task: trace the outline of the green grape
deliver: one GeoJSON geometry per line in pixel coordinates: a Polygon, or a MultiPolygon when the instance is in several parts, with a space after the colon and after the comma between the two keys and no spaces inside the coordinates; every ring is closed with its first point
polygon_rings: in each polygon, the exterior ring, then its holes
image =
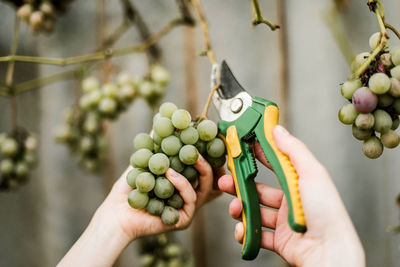
{"type": "Polygon", "coordinates": [[[163,253],[166,257],[171,258],[175,258],[181,256],[183,253],[183,251],[180,245],[175,243],[170,243],[164,248],[163,253]]]}
{"type": "Polygon", "coordinates": [[[82,95],[79,99],[79,105],[83,110],[87,110],[91,108],[91,103],[90,98],[88,94],[84,94],[86,95],[82,95]]]}
{"type": "Polygon", "coordinates": [[[143,98],[147,99],[151,97],[153,95],[155,90],[154,85],[153,83],[147,80],[143,80],[145,81],[141,81],[138,88],[139,92],[139,93],[143,98]]]}
{"type": "Polygon", "coordinates": [[[169,225],[171,226],[176,224],[179,220],[179,211],[174,208],[166,205],[162,213],[161,218],[164,224],[169,225]]]}
{"type": "Polygon", "coordinates": [[[135,96],[136,93],[134,87],[131,85],[126,84],[121,87],[120,88],[118,92],[118,97],[121,101],[125,101],[128,102],[133,100],[135,96]]]}
{"type": "Polygon", "coordinates": [[[23,20],[28,21],[30,17],[31,13],[32,15],[33,8],[31,4],[27,3],[28,4],[24,4],[18,8],[17,13],[18,17],[23,20]]]}
{"type": "Polygon", "coordinates": [[[95,148],[95,144],[94,139],[88,136],[83,136],[80,140],[79,147],[81,151],[86,153],[91,151],[95,148]]]}
{"type": "Polygon", "coordinates": [[[168,102],[166,102],[162,104],[159,109],[159,112],[161,116],[166,117],[170,119],[171,119],[172,116],[174,112],[178,109],[176,105],[174,103],[168,102]]]}
{"type": "Polygon", "coordinates": [[[200,141],[199,139],[195,145],[197,149],[200,154],[204,154],[206,151],[207,143],[201,140],[200,141]]]}
{"type": "Polygon", "coordinates": [[[174,131],[173,135],[180,139],[181,132],[179,129],[178,131],[174,131]]]}
{"type": "Polygon", "coordinates": [[[399,127],[400,123],[399,117],[397,115],[393,121],[393,123],[391,129],[391,130],[395,130],[399,127]]]}
{"type": "Polygon", "coordinates": [[[353,124],[358,114],[357,110],[354,107],[352,103],[344,105],[340,110],[339,109],[338,116],[339,120],[344,124],[353,124]]]}
{"type": "Polygon", "coordinates": [[[184,145],[179,152],[179,158],[184,164],[188,165],[192,165],[196,163],[199,154],[195,146],[191,145],[184,145]]]}
{"type": "Polygon", "coordinates": [[[154,143],[160,146],[161,146],[162,138],[158,135],[156,134],[158,133],[153,132],[153,139],[154,143]]]}
{"type": "Polygon", "coordinates": [[[209,120],[204,120],[200,122],[197,127],[197,130],[199,134],[199,138],[204,141],[210,141],[216,137],[218,132],[218,130],[217,126],[213,121],[209,120]]]}
{"type": "Polygon", "coordinates": [[[349,80],[344,83],[341,88],[341,95],[347,99],[352,99],[352,97],[354,93],[358,88],[362,87],[362,84],[360,79],[357,79],[353,80],[349,80]]]}
{"type": "Polygon", "coordinates": [[[161,259],[158,259],[154,266],[155,267],[168,267],[165,261],[161,259]]]}
{"type": "Polygon", "coordinates": [[[173,156],[169,158],[170,162],[170,167],[175,170],[175,171],[179,173],[183,171],[185,167],[185,165],[180,161],[179,156],[173,156]]]}
{"type": "Polygon", "coordinates": [[[393,123],[391,118],[389,114],[386,111],[378,109],[374,112],[375,123],[374,126],[375,131],[382,133],[387,131],[387,130],[391,129],[393,123]]]}
{"type": "Polygon", "coordinates": [[[388,130],[388,131],[382,134],[381,137],[381,141],[385,148],[394,148],[398,146],[400,141],[400,137],[399,136],[396,132],[392,130],[388,130]]]}
{"type": "Polygon", "coordinates": [[[2,145],[2,144],[7,138],[7,134],[5,133],[1,133],[0,136],[0,149],[2,145]]]}
{"type": "Polygon", "coordinates": [[[149,194],[140,192],[138,189],[135,189],[131,191],[128,196],[128,202],[131,207],[137,209],[142,209],[146,207],[148,203],[149,199],[148,195],[149,194]]]}
{"type": "Polygon", "coordinates": [[[370,78],[368,82],[368,86],[372,92],[373,92],[376,94],[384,94],[389,91],[389,90],[391,86],[391,82],[389,78],[386,74],[382,73],[374,73],[370,78]]]}
{"type": "Polygon", "coordinates": [[[84,159],[82,163],[83,168],[90,172],[94,172],[97,168],[98,170],[98,162],[96,160],[88,158],[89,159],[84,159]]]}
{"type": "Polygon", "coordinates": [[[352,133],[355,138],[359,140],[364,140],[370,137],[371,137],[372,133],[373,133],[373,129],[363,130],[359,129],[354,123],[352,126],[352,133]]]}
{"type": "Polygon", "coordinates": [[[177,109],[173,114],[171,119],[174,127],[175,126],[177,128],[182,130],[188,128],[191,122],[191,116],[189,112],[183,109],[177,109]]]}
{"type": "Polygon", "coordinates": [[[391,105],[393,103],[394,99],[389,93],[384,94],[380,95],[379,94],[378,101],[378,106],[381,107],[387,107],[391,105]]]}
{"type": "Polygon", "coordinates": [[[160,145],[154,144],[154,153],[162,153],[163,152],[160,145]]]}
{"type": "Polygon", "coordinates": [[[193,145],[198,141],[199,137],[198,131],[194,128],[194,127],[190,126],[189,127],[181,131],[180,136],[181,141],[185,144],[188,145],[193,145]]]}
{"type": "Polygon", "coordinates": [[[143,168],[147,168],[148,166],[149,160],[153,155],[153,153],[148,149],[142,148],[144,149],[140,149],[133,153],[130,159],[130,164],[134,167],[143,168]]]}
{"type": "Polygon", "coordinates": [[[394,65],[400,65],[400,46],[395,46],[397,47],[393,47],[390,51],[391,58],[394,65]]]}
{"type": "Polygon", "coordinates": [[[94,113],[88,113],[88,114],[84,121],[83,126],[84,131],[91,134],[95,134],[98,130],[100,126],[99,120],[96,114],[94,113]]]}
{"type": "Polygon", "coordinates": [[[167,267],[183,267],[184,265],[184,264],[180,258],[172,258],[174,259],[170,259],[168,262],[167,267]]]}
{"type": "Polygon", "coordinates": [[[366,61],[370,54],[371,53],[365,52],[358,54],[355,58],[351,64],[351,66],[352,72],[356,72],[362,64],[366,61]]]}
{"type": "Polygon", "coordinates": [[[168,202],[168,205],[176,209],[179,209],[183,207],[184,202],[181,196],[177,193],[174,194],[174,195],[169,198],[167,204],[168,202]]]}
{"type": "Polygon", "coordinates": [[[364,130],[372,129],[374,125],[375,121],[374,116],[370,113],[359,113],[355,121],[355,124],[359,129],[364,130]]]}
{"type": "Polygon", "coordinates": [[[148,166],[151,172],[157,175],[163,175],[168,169],[170,164],[169,161],[168,157],[164,154],[160,153],[155,153],[157,154],[152,155],[148,162],[148,166]]]}
{"type": "Polygon", "coordinates": [[[164,202],[158,199],[154,198],[152,199],[150,199],[146,208],[147,212],[152,215],[159,216],[161,215],[164,208],[164,202]]]}
{"type": "Polygon", "coordinates": [[[218,158],[224,155],[225,151],[225,145],[223,141],[219,138],[216,138],[207,143],[207,152],[209,156],[214,158],[218,158]]]}
{"type": "Polygon", "coordinates": [[[174,193],[174,187],[170,181],[167,178],[163,177],[158,177],[156,180],[154,190],[155,195],[159,198],[162,199],[167,199],[173,195],[174,193]]]}
{"type": "Polygon", "coordinates": [[[82,88],[85,93],[87,93],[95,90],[99,88],[100,86],[100,84],[98,80],[94,77],[88,77],[82,81],[82,88]]]}
{"type": "Polygon", "coordinates": [[[49,2],[42,2],[39,7],[40,11],[47,15],[53,15],[54,11],[54,9],[53,5],[49,2]]]}
{"type": "Polygon", "coordinates": [[[172,135],[163,139],[161,145],[162,151],[169,156],[173,156],[178,154],[182,146],[182,144],[179,138],[173,135],[172,135]]]}
{"type": "Polygon", "coordinates": [[[25,147],[25,149],[28,151],[36,151],[38,146],[38,140],[33,136],[29,136],[25,139],[24,143],[25,147]]]}
{"type": "Polygon", "coordinates": [[[154,123],[153,127],[156,134],[161,137],[164,138],[173,134],[175,129],[170,119],[163,117],[159,117],[154,123]]]}
{"type": "Polygon", "coordinates": [[[182,173],[183,176],[187,178],[191,183],[199,177],[199,172],[192,166],[186,166],[182,173]]]}
{"type": "Polygon", "coordinates": [[[120,72],[117,77],[117,81],[118,85],[122,86],[127,85],[133,86],[131,85],[135,84],[135,79],[127,72],[120,72]]]}
{"type": "Polygon", "coordinates": [[[168,72],[165,68],[160,65],[156,64],[151,67],[150,74],[152,80],[158,83],[163,86],[164,86],[168,84],[170,80],[170,76],[168,72]]]}
{"type": "Polygon", "coordinates": [[[29,23],[33,29],[34,31],[38,31],[42,25],[43,24],[44,16],[43,12],[39,11],[36,11],[32,12],[29,18],[29,23]]]}
{"type": "Polygon", "coordinates": [[[393,66],[390,53],[385,53],[380,56],[380,61],[384,66],[385,68],[389,68],[393,66]]]}
{"type": "Polygon", "coordinates": [[[215,168],[219,168],[223,166],[224,166],[225,162],[226,162],[226,158],[224,154],[223,156],[216,158],[214,158],[209,156],[208,155],[207,160],[211,166],[211,167],[215,169],[215,168]]]}
{"type": "Polygon", "coordinates": [[[399,80],[400,80],[400,66],[395,66],[397,67],[392,68],[390,71],[391,76],[396,79],[399,80]]]}
{"type": "Polygon", "coordinates": [[[141,172],[143,173],[139,173],[136,178],[136,185],[137,189],[141,192],[146,193],[152,190],[154,190],[153,189],[155,185],[155,179],[153,175],[149,172],[141,172]]]}
{"type": "Polygon", "coordinates": [[[95,90],[86,95],[88,99],[87,102],[88,100],[87,106],[88,104],[88,108],[93,108],[99,105],[100,102],[103,96],[102,95],[100,91],[96,90],[95,90]]]}
{"type": "Polygon", "coordinates": [[[364,154],[369,158],[374,159],[379,157],[383,152],[383,147],[382,143],[379,138],[376,137],[376,136],[372,136],[370,137],[364,141],[362,148],[364,154]]]}
{"type": "Polygon", "coordinates": [[[391,86],[389,92],[390,95],[397,98],[400,97],[400,81],[395,78],[390,78],[391,82],[391,86]]]}
{"type": "Polygon", "coordinates": [[[29,167],[28,166],[25,162],[21,161],[17,163],[16,162],[15,168],[15,172],[16,176],[22,178],[27,176],[29,171],[29,167]]]}
{"type": "Polygon", "coordinates": [[[13,172],[14,166],[13,161],[11,159],[7,158],[0,160],[0,174],[5,176],[11,174],[13,172]]]}
{"type": "Polygon", "coordinates": [[[118,87],[115,85],[111,83],[107,83],[102,86],[102,92],[106,97],[113,98],[117,98],[118,94],[118,87]]]}
{"type": "Polygon", "coordinates": [[[34,152],[29,151],[25,153],[24,156],[23,160],[26,162],[27,162],[27,164],[31,166],[35,164],[37,159],[36,160],[36,156],[34,152]]]}
{"type": "Polygon", "coordinates": [[[154,255],[150,254],[144,254],[140,256],[139,261],[139,266],[142,267],[152,267],[155,260],[155,259],[154,255]]]}
{"type": "Polygon", "coordinates": [[[134,169],[130,170],[126,176],[126,180],[128,185],[132,188],[135,189],[136,187],[136,179],[139,174],[145,172],[145,170],[140,168],[132,168],[134,169]]]}
{"type": "Polygon", "coordinates": [[[57,142],[63,143],[67,142],[71,139],[72,135],[72,129],[67,125],[62,125],[58,127],[57,127],[54,133],[55,138],[57,142]]]}
{"type": "MultiPolygon", "coordinates": [[[[374,49],[377,48],[380,43],[381,37],[381,33],[379,32],[378,32],[374,33],[374,34],[370,36],[369,41],[369,45],[372,50],[376,50],[374,49]]],[[[385,50],[387,47],[387,42],[384,47],[385,50]]]]}
{"type": "Polygon", "coordinates": [[[99,104],[99,111],[104,114],[109,115],[111,115],[115,113],[117,109],[117,103],[114,99],[106,97],[101,100],[99,104]]]}
{"type": "Polygon", "coordinates": [[[140,133],[136,135],[133,141],[134,147],[137,151],[138,150],[142,148],[146,148],[150,150],[153,150],[154,148],[154,144],[153,140],[150,135],[149,135],[145,133],[140,133]]]}
{"type": "Polygon", "coordinates": [[[17,154],[19,147],[17,141],[12,138],[7,137],[7,138],[4,139],[1,146],[1,152],[3,155],[11,157],[17,154]]]}
{"type": "Polygon", "coordinates": [[[157,119],[161,117],[162,117],[160,113],[159,112],[155,114],[153,118],[153,125],[157,119]]]}

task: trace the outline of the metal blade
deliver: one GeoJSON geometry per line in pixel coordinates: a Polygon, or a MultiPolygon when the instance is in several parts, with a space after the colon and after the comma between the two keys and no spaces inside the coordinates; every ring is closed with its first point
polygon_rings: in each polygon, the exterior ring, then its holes
{"type": "Polygon", "coordinates": [[[245,91],[241,85],[238,82],[231,71],[225,60],[223,60],[221,65],[220,74],[220,87],[218,90],[218,92],[221,98],[226,99],[230,99],[234,97],[240,93],[245,91]]]}

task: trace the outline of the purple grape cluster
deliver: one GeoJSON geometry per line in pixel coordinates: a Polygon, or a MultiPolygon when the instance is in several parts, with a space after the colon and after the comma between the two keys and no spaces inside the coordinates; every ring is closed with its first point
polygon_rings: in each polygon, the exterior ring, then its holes
{"type": "MultiPolygon", "coordinates": [[[[397,147],[400,141],[400,136],[394,131],[399,127],[400,104],[400,45],[389,50],[385,47],[372,61],[366,70],[361,74],[359,78],[347,80],[341,87],[341,95],[350,102],[344,105],[339,111],[338,116],[340,121],[345,124],[352,125],[352,134],[357,139],[363,141],[362,152],[369,158],[375,159],[379,157],[383,152],[384,147],[389,148],[393,148],[397,147]]],[[[353,73],[357,71],[361,65],[365,63],[370,54],[368,51],[357,55],[351,65],[353,73]]],[[[379,32],[372,35],[369,41],[370,47],[373,51],[378,45],[381,38],[379,32]]]]}

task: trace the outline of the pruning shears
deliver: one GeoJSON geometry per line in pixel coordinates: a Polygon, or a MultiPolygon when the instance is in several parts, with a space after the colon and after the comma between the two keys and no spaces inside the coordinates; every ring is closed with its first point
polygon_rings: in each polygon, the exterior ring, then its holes
{"type": "MultiPolygon", "coordinates": [[[[298,185],[298,175],[289,158],[278,149],[273,138],[272,133],[274,126],[278,124],[279,112],[276,104],[263,98],[253,97],[243,89],[236,79],[225,61],[223,61],[220,69],[219,86],[213,96],[213,101],[219,113],[221,119],[218,124],[219,131],[222,135],[226,145],[228,157],[228,167],[233,177],[237,196],[242,201],[243,207],[242,218],[244,226],[244,236],[242,250],[242,258],[246,260],[252,260],[256,258],[260,249],[262,229],[259,203],[256,185],[254,180],[257,170],[253,148],[254,142],[259,142],[260,146],[276,175],[284,192],[289,207],[288,222],[293,231],[303,233],[307,230],[298,185]]],[[[219,67],[213,65],[212,83],[216,84],[216,71],[219,67]]]]}

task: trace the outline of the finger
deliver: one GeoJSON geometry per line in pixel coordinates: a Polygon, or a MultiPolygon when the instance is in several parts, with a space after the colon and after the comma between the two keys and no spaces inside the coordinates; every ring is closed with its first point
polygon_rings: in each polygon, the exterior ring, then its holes
{"type": "Polygon", "coordinates": [[[284,194],[282,190],[277,188],[272,187],[261,183],[256,183],[257,190],[260,204],[277,209],[280,208],[284,194]]]}
{"type": "Polygon", "coordinates": [[[290,134],[286,129],[279,125],[276,125],[273,130],[273,136],[277,146],[279,150],[280,150],[289,157],[293,165],[298,173],[300,177],[307,177],[306,173],[325,170],[322,166],[316,159],[303,142],[302,142],[290,134]]]}
{"type": "Polygon", "coordinates": [[[259,143],[257,141],[254,146],[254,152],[256,156],[257,159],[265,166],[272,170],[273,170],[272,166],[271,165],[266,158],[266,157],[259,143]]]}
{"type": "Polygon", "coordinates": [[[231,217],[235,219],[240,219],[242,214],[242,208],[243,210],[242,202],[237,198],[236,198],[232,200],[229,206],[229,212],[231,217]]]}
{"type": "MultiPolygon", "coordinates": [[[[261,226],[266,227],[271,229],[275,229],[276,227],[277,220],[278,216],[278,211],[269,208],[261,207],[260,206],[261,221],[261,226]]],[[[235,198],[235,199],[231,201],[229,208],[230,216],[234,219],[241,221],[242,221],[242,212],[243,208],[242,203],[239,199],[235,198]]]]}
{"type": "Polygon", "coordinates": [[[208,162],[200,155],[194,166],[198,171],[200,175],[199,176],[199,189],[197,193],[197,206],[202,206],[211,192],[213,188],[213,174],[212,169],[208,162]]]}
{"type": "MultiPolygon", "coordinates": [[[[268,250],[274,250],[274,233],[272,232],[263,230],[262,232],[261,243],[261,247],[268,250]]],[[[243,242],[244,231],[244,227],[242,222],[240,222],[236,224],[235,229],[235,238],[238,242],[242,244],[243,242]]]]}
{"type": "Polygon", "coordinates": [[[233,179],[231,175],[222,175],[218,180],[218,185],[219,189],[227,193],[232,195],[236,195],[236,193],[233,179]]]}
{"type": "Polygon", "coordinates": [[[120,177],[114,184],[112,190],[112,191],[116,191],[119,193],[124,194],[128,194],[133,189],[127,184],[126,179],[126,177],[129,171],[133,169],[132,165],[131,167],[130,165],[123,173],[120,177]]]}
{"type": "Polygon", "coordinates": [[[170,167],[166,173],[166,178],[170,181],[179,192],[181,196],[185,203],[195,203],[197,198],[195,193],[189,181],[183,176],[171,168],[170,167]]]}

